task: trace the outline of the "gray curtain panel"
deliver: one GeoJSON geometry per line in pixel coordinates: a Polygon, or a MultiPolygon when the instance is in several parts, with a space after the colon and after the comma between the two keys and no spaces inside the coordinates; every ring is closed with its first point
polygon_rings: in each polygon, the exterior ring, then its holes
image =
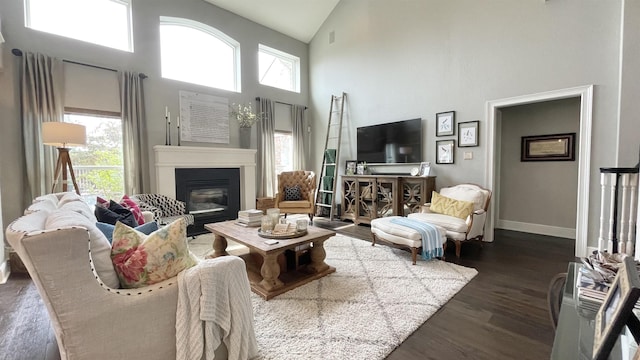
{"type": "Polygon", "coordinates": [[[125,192],[128,194],[137,194],[149,192],[150,185],[149,184],[150,178],[148,162],[150,158],[148,153],[146,120],[144,108],[143,80],[138,73],[132,72],[118,71],[121,105],[121,112],[123,127],[123,147],[125,183],[125,192]]]}
{"type": "Polygon", "coordinates": [[[293,135],[293,170],[306,170],[305,145],[305,106],[295,105],[291,105],[291,116],[293,123],[292,129],[293,135]]]}
{"type": "Polygon", "coordinates": [[[24,52],[22,58],[22,65],[20,76],[21,90],[20,94],[23,143],[25,166],[23,173],[27,181],[23,194],[23,207],[27,207],[35,197],[46,194],[49,186],[53,184],[53,176],[56,157],[56,151],[53,147],[42,145],[41,124],[48,121],[62,121],[64,113],[63,99],[64,93],[64,72],[62,60],[37,53],[24,52]]]}
{"type": "Polygon", "coordinates": [[[275,144],[274,140],[275,132],[274,103],[271,99],[260,98],[259,103],[259,112],[263,114],[262,121],[258,122],[260,131],[258,138],[258,149],[259,163],[258,176],[259,180],[258,185],[258,197],[270,197],[274,196],[276,192],[275,157],[275,144]]]}

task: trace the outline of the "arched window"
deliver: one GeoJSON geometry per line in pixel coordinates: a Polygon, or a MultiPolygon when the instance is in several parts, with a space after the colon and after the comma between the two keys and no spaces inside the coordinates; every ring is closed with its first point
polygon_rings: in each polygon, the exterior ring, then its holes
{"type": "Polygon", "coordinates": [[[162,77],[231,91],[240,92],[240,46],[238,42],[220,31],[207,25],[187,19],[161,16],[160,21],[161,65],[162,77]]]}
{"type": "Polygon", "coordinates": [[[126,51],[133,52],[132,20],[131,13],[131,0],[59,0],[55,1],[47,0],[25,0],[25,26],[33,29],[88,42],[126,51]]]}

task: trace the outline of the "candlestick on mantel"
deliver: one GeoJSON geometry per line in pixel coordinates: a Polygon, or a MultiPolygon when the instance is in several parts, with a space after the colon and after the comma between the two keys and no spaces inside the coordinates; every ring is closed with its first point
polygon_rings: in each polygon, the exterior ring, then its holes
{"type": "Polygon", "coordinates": [[[167,145],[171,145],[170,141],[169,140],[169,131],[171,131],[171,129],[169,126],[169,107],[165,105],[164,110],[164,144],[167,145]]]}
{"type": "Polygon", "coordinates": [[[172,145],[171,142],[171,120],[170,111],[168,114],[168,130],[169,128],[168,135],[168,144],[169,146],[172,145]]]}
{"type": "Polygon", "coordinates": [[[181,144],[181,140],[180,125],[180,118],[178,115],[177,119],[177,123],[178,137],[178,146],[182,145],[181,144]]]}

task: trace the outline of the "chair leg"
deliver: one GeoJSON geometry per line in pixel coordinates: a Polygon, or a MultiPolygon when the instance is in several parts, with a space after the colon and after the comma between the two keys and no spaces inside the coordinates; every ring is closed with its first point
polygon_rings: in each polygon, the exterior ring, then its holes
{"type": "Polygon", "coordinates": [[[375,246],[376,240],[375,232],[374,234],[372,231],[371,236],[372,234],[372,246],[375,246]]]}
{"type": "Polygon", "coordinates": [[[309,213],[308,215],[310,219],[311,224],[313,221],[313,214],[309,213]]]}
{"type": "Polygon", "coordinates": [[[412,259],[412,264],[415,265],[416,265],[417,257],[417,250],[419,250],[415,247],[411,247],[412,259]]]}
{"type": "Polygon", "coordinates": [[[453,241],[455,242],[456,249],[455,250],[456,256],[459,260],[460,256],[461,250],[461,242],[462,241],[458,240],[453,241]]]}

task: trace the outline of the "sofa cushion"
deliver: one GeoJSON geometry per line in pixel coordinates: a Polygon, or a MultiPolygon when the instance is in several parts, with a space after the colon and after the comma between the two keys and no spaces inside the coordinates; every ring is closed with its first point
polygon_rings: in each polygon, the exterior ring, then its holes
{"type": "Polygon", "coordinates": [[[286,187],[284,189],[284,200],[287,201],[295,201],[302,200],[301,190],[299,185],[294,185],[296,186],[286,187]]]}
{"type": "MultiPolygon", "coordinates": [[[[93,222],[80,213],[73,211],[58,209],[49,214],[45,223],[45,229],[56,229],[65,227],[76,226],[83,227],[88,230],[90,239],[89,245],[90,255],[96,271],[102,282],[107,286],[111,288],[119,288],[120,284],[110,257],[111,247],[108,241],[102,232],[95,226],[95,222],[93,222]]],[[[89,262],[89,258],[87,258],[87,265],[89,262]]]]}
{"type": "Polygon", "coordinates": [[[72,202],[68,202],[60,206],[59,209],[76,212],[84,216],[92,222],[96,222],[97,220],[94,214],[86,203],[78,201],[74,201],[72,202]]]}
{"type": "Polygon", "coordinates": [[[67,192],[62,195],[58,204],[59,207],[67,203],[72,202],[78,201],[83,202],[83,198],[74,192],[67,192]]]}
{"type": "Polygon", "coordinates": [[[57,203],[57,198],[55,202],[50,199],[42,199],[44,200],[34,201],[24,212],[24,214],[27,215],[37,211],[45,211],[50,212],[55,210],[58,208],[57,203]]]}
{"type": "MultiPolygon", "coordinates": [[[[113,233],[115,229],[115,225],[100,222],[96,222],[96,226],[105,236],[110,243],[112,243],[113,233]]],[[[134,229],[146,235],[148,235],[159,229],[156,221],[152,221],[136,227],[134,229]]]]}
{"type": "Polygon", "coordinates": [[[186,225],[185,220],[181,218],[147,236],[140,232],[119,222],[116,224],[113,236],[113,243],[111,253],[111,257],[122,287],[127,288],[137,288],[157,283],[175,276],[181,271],[196,264],[197,260],[189,251],[186,234],[186,225]]]}
{"type": "Polygon", "coordinates": [[[98,221],[101,222],[115,225],[118,221],[123,223],[131,227],[134,227],[138,225],[132,212],[112,200],[111,199],[109,208],[107,209],[97,206],[95,208],[95,214],[98,221]]]}
{"type": "Polygon", "coordinates": [[[474,204],[473,202],[458,200],[441,195],[435,191],[433,191],[431,200],[430,211],[442,214],[456,217],[461,219],[465,219],[473,212],[474,208],[474,204]]]}

